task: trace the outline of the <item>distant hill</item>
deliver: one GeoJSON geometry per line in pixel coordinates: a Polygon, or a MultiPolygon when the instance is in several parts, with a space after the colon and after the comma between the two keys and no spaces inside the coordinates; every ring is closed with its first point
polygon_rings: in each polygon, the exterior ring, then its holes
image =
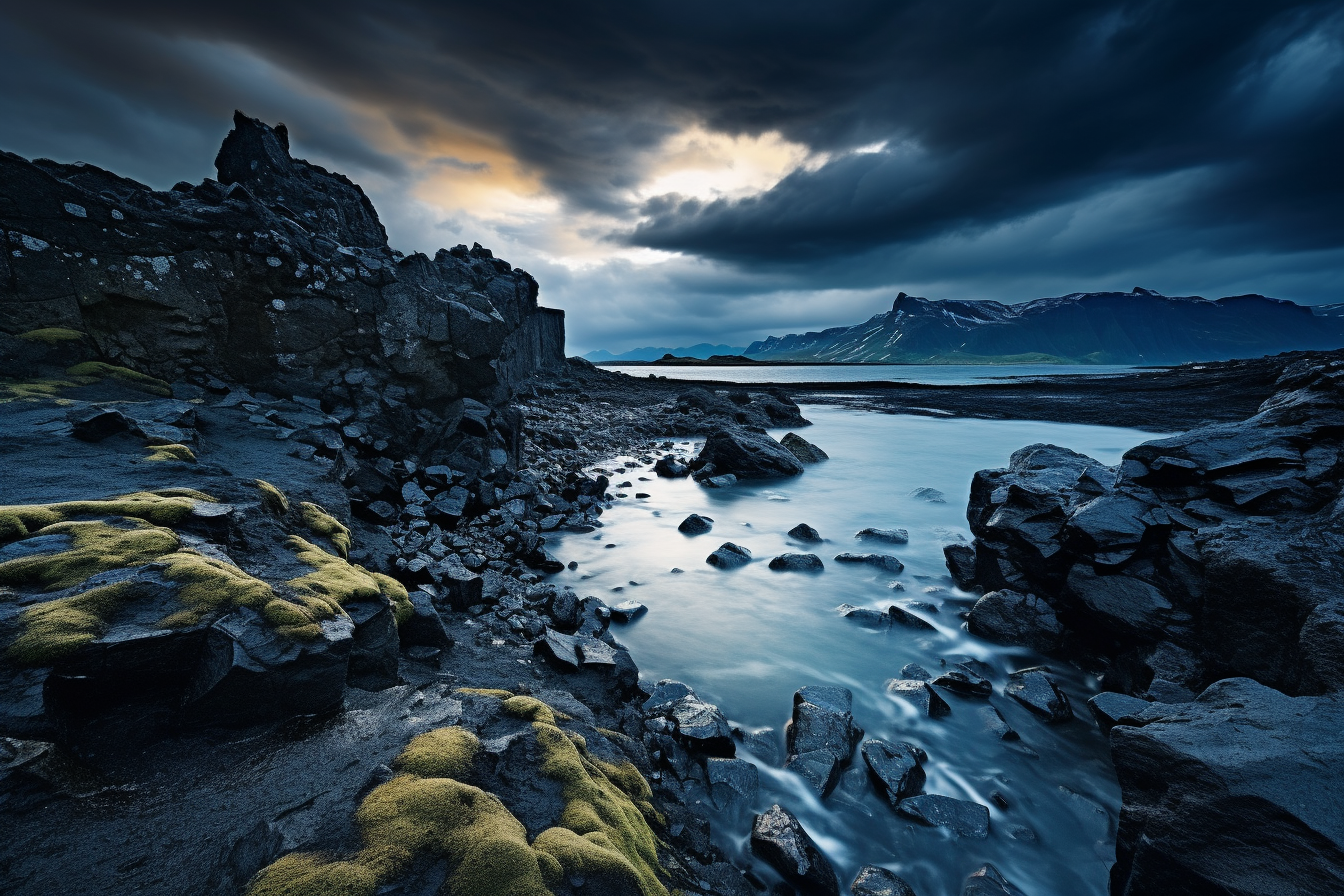
{"type": "Polygon", "coordinates": [[[933,301],[900,293],[891,310],[854,326],[770,338],[752,343],[743,354],[762,361],[937,363],[1004,363],[1049,362],[1113,364],[1176,364],[1191,361],[1255,357],[1292,350],[1333,349],[1344,346],[1344,305],[1323,306],[1317,309],[1259,295],[1242,295],[1210,301],[1201,297],[1170,297],[1140,287],[1131,292],[1081,293],[1011,305],[990,301],[933,301]]]}
{"type": "Polygon", "coordinates": [[[636,348],[620,354],[613,354],[605,350],[598,350],[587,353],[581,357],[594,363],[631,362],[645,362],[658,360],[669,354],[678,357],[687,357],[701,359],[706,359],[714,355],[740,355],[744,353],[744,348],[725,345],[712,345],[708,343],[701,343],[690,347],[667,348],[661,347],[648,347],[636,348]]]}

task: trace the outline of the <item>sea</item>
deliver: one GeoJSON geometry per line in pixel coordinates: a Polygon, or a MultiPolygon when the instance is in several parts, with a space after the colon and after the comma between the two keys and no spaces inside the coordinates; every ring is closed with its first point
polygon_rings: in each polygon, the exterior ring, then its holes
{"type": "MultiPolygon", "coordinates": [[[[549,551],[578,565],[552,580],[614,604],[634,597],[648,612],[612,631],[631,651],[648,686],[664,678],[685,682],[745,731],[765,731],[779,756],[738,753],[758,766],[761,788],[754,805],[715,817],[715,835],[734,860],[767,881],[775,878],[748,850],[751,815],[779,802],[795,814],[835,866],[845,891],[862,865],[876,864],[897,872],[922,896],[959,896],[966,876],[988,860],[1026,894],[1104,896],[1114,853],[1120,796],[1106,741],[1086,706],[1099,683],[1086,673],[1023,649],[995,645],[968,634],[962,617],[978,596],[956,588],[944,567],[943,546],[970,542],[966,509],[971,477],[979,469],[1005,466],[1013,450],[1036,442],[1055,443],[1114,465],[1127,448],[1162,434],[1101,426],[881,414],[806,404],[802,412],[813,424],[799,432],[831,455],[796,478],[707,490],[689,479],[660,479],[638,457],[615,457],[603,466],[618,497],[597,532],[550,537],[549,551]],[[842,686],[853,692],[855,720],[868,736],[914,744],[928,753],[926,791],[987,805],[992,820],[987,840],[963,839],[900,816],[868,784],[859,753],[832,795],[821,801],[780,761],[795,690],[806,685],[842,686]],[[968,658],[991,666],[995,692],[988,700],[943,693],[952,713],[927,719],[883,688],[908,663],[917,663],[934,675],[968,658]],[[1048,665],[1072,701],[1074,720],[1048,726],[1002,693],[1009,672],[1037,665],[1048,665]],[[895,604],[927,620],[933,631],[869,630],[835,612],[844,603],[881,610],[895,604]],[[844,550],[892,553],[906,565],[899,575],[833,561],[844,550]],[[771,571],[767,562],[783,552],[814,552],[826,563],[820,574],[771,571]],[[706,556],[729,540],[752,551],[752,563],[730,572],[707,565],[706,556]],[[866,527],[907,529],[909,544],[895,546],[856,540],[855,533],[866,527]],[[1021,736],[1004,741],[986,730],[979,711],[988,701],[1021,736]],[[714,519],[711,533],[685,536],[676,527],[691,512],[714,519]],[[811,525],[826,539],[821,545],[795,543],[786,533],[799,522],[811,525]],[[944,497],[931,502],[920,489],[934,489],[944,497]]],[[[678,438],[671,450],[693,455],[700,443],[678,438]]]]}
{"type": "Polygon", "coordinates": [[[1044,378],[1054,376],[1114,376],[1139,370],[1133,366],[1028,364],[978,365],[850,364],[827,365],[711,366],[616,365],[603,368],[641,378],[655,376],[670,379],[709,380],[749,384],[766,383],[839,382],[863,382],[886,381],[931,385],[962,385],[1000,381],[1044,378]]]}

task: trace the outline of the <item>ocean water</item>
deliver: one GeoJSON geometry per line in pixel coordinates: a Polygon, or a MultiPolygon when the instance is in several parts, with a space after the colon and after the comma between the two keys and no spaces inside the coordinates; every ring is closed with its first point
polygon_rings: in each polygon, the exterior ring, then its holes
{"type": "MultiPolygon", "coordinates": [[[[975,470],[1005,465],[1012,450],[1036,442],[1053,442],[1115,464],[1124,450],[1159,434],[1096,426],[884,415],[820,406],[803,406],[814,425],[800,432],[832,456],[797,478],[710,491],[688,480],[661,480],[631,457],[607,465],[618,500],[597,532],[553,537],[548,549],[579,566],[552,579],[612,604],[635,597],[650,610],[612,632],[632,653],[649,684],[665,677],[685,681],[745,730],[773,727],[781,760],[794,690],[805,685],[840,685],[853,691],[855,721],[872,737],[913,743],[928,752],[926,792],[973,800],[990,808],[991,832],[987,840],[964,840],[901,817],[869,787],[857,751],[850,772],[829,798],[819,802],[795,774],[744,752],[760,768],[761,792],[752,812],[778,802],[795,813],[835,865],[845,892],[862,864],[884,865],[904,877],[921,896],[959,896],[966,875],[988,860],[1028,894],[1106,894],[1120,799],[1106,744],[1085,703],[1098,683],[1064,665],[1050,664],[1072,701],[1076,718],[1062,725],[1047,726],[1001,692],[1008,672],[1049,661],[1028,651],[995,645],[968,635],[959,616],[976,598],[954,587],[943,564],[942,545],[971,537],[964,518],[970,480],[975,470]],[[924,719],[884,691],[884,683],[913,661],[933,673],[966,657],[983,661],[995,669],[993,704],[1022,738],[1003,742],[983,729],[978,710],[986,701],[943,692],[953,711],[941,719],[924,719]],[[869,630],[833,612],[842,602],[877,609],[927,600],[937,612],[918,611],[937,631],[869,630]],[[896,554],[907,567],[898,575],[833,562],[834,555],[850,549],[896,554]],[[770,571],[768,559],[786,551],[816,552],[827,566],[820,575],[770,571]],[[727,540],[751,549],[754,562],[733,572],[708,566],[704,558],[727,540]],[[908,529],[909,544],[860,543],[853,534],[867,526],[908,529]],[[691,511],[714,518],[713,532],[686,537],[676,527],[691,511]],[[793,544],[785,533],[800,521],[813,525],[827,541],[820,545],[793,544]],[[917,487],[938,489],[947,502],[932,503],[910,496],[917,487]],[[992,790],[1007,798],[1006,811],[990,800],[992,790]]],[[[715,835],[741,866],[753,863],[747,847],[751,812],[716,818],[715,835]]],[[[696,450],[699,445],[681,439],[679,450],[696,450]]]]}
{"type": "Polygon", "coordinates": [[[889,381],[930,385],[962,385],[1022,378],[1032,379],[1066,375],[1111,376],[1130,372],[1139,368],[1114,365],[1063,365],[1041,364],[989,365],[857,365],[739,366],[611,366],[603,368],[644,379],[651,374],[673,379],[711,380],[744,383],[855,382],[889,381]]]}

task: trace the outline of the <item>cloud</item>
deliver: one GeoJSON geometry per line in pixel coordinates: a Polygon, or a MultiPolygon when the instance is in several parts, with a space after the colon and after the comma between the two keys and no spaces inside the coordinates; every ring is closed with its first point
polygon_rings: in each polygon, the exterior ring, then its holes
{"type": "Polygon", "coordinates": [[[296,152],[365,186],[399,248],[432,251],[442,242],[481,242],[541,278],[543,300],[568,308],[572,348],[734,341],[774,332],[854,322],[880,309],[898,288],[939,297],[1021,299],[1094,287],[1150,286],[1169,292],[1260,291],[1306,301],[1341,300],[1344,189],[1344,12],[1330,3],[1109,0],[1091,4],[1052,0],[968,7],[934,0],[851,0],[826,4],[685,1],[677,4],[393,1],[382,4],[243,0],[213,6],[156,0],[49,0],[0,10],[0,145],[23,154],[87,160],[161,187],[206,176],[233,109],[288,124],[296,152]]]}

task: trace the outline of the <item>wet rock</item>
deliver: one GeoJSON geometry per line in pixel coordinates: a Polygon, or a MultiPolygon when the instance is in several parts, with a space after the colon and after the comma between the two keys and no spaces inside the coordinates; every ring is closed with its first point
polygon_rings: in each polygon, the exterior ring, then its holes
{"type": "Polygon", "coordinates": [[[735,752],[728,723],[717,707],[698,698],[690,688],[681,682],[665,679],[656,684],[652,693],[642,706],[645,718],[663,718],[672,723],[674,735],[689,747],[706,755],[731,757],[735,752]]]}
{"type": "Polygon", "coordinates": [[[1032,668],[1011,673],[1004,692],[1047,722],[1052,723],[1066,722],[1074,717],[1068,698],[1044,668],[1032,668]]]}
{"type": "Polygon", "coordinates": [[[1344,818],[1337,808],[1344,803],[1344,779],[1335,771],[1344,760],[1344,743],[1337,734],[1344,725],[1344,704],[1336,697],[1289,697],[1249,679],[1227,679],[1210,686],[1193,702],[1164,710],[1142,727],[1118,724],[1110,733],[1111,752],[1124,798],[1110,892],[1149,896],[1174,892],[1336,893],[1344,887],[1344,818]]]}
{"type": "Polygon", "coordinates": [[[869,527],[857,532],[854,538],[875,540],[893,544],[907,544],[909,540],[908,530],[903,529],[885,529],[869,527]]]}
{"type": "Polygon", "coordinates": [[[1143,724],[1151,711],[1161,711],[1160,707],[1139,698],[1115,692],[1103,692],[1093,697],[1087,702],[1102,731],[1108,731],[1117,724],[1138,725],[1143,724]]]}
{"type": "Polygon", "coordinates": [[[691,471],[689,466],[673,455],[669,454],[659,459],[653,468],[657,476],[668,478],[683,478],[690,475],[691,471]]]}
{"type": "Polygon", "coordinates": [[[885,689],[888,694],[901,699],[915,707],[921,714],[930,717],[940,717],[950,713],[950,707],[929,685],[928,681],[908,679],[891,679],[886,682],[885,689]]]}
{"type": "Polygon", "coordinates": [[[926,631],[937,631],[932,624],[900,607],[893,605],[888,608],[887,614],[892,624],[911,629],[926,631]]]}
{"type": "Polygon", "coordinates": [[[788,477],[803,473],[803,468],[794,455],[768,435],[734,428],[717,430],[709,435],[697,459],[701,465],[713,464],[715,477],[730,473],[740,479],[767,479],[788,477]]]}
{"type": "Polygon", "coordinates": [[[632,620],[646,611],[647,607],[638,601],[632,599],[618,603],[610,608],[611,618],[615,621],[625,623],[632,620]]]}
{"type": "Polygon", "coordinates": [[[1098,575],[1088,563],[1079,563],[1070,571],[1066,583],[1066,592],[1081,601],[1108,627],[1128,635],[1156,637],[1163,635],[1172,616],[1173,605],[1160,589],[1150,583],[1129,575],[1098,575]]]}
{"type": "Polygon", "coordinates": [[[728,488],[736,484],[738,478],[733,474],[728,474],[714,475],[702,477],[697,480],[703,487],[717,489],[728,488]]]}
{"type": "Polygon", "coordinates": [[[438,581],[446,589],[449,602],[454,610],[463,611],[472,606],[482,603],[483,587],[484,581],[482,576],[469,570],[465,566],[447,565],[440,571],[438,581]]]}
{"type": "Polygon", "coordinates": [[[918,500],[937,504],[946,503],[946,496],[940,491],[936,489],[928,487],[921,487],[911,491],[910,496],[918,500]]]}
{"type": "Polygon", "coordinates": [[[976,803],[936,794],[926,794],[908,798],[901,801],[897,808],[901,814],[927,825],[947,828],[960,837],[983,839],[989,835],[989,812],[987,807],[976,803]]]}
{"type": "Polygon", "coordinates": [[[710,565],[723,569],[732,569],[748,564],[752,558],[749,550],[730,542],[726,542],[706,558],[706,562],[710,565]]]}
{"type": "Polygon", "coordinates": [[[724,809],[734,805],[748,806],[755,800],[759,790],[759,774],[756,766],[742,759],[732,758],[711,757],[706,760],[706,773],[711,798],[717,808],[724,809]]]}
{"type": "Polygon", "coordinates": [[[713,519],[693,513],[686,517],[678,527],[678,531],[690,535],[702,534],[708,532],[712,529],[713,519]]]}
{"type": "Polygon", "coordinates": [[[797,458],[799,462],[806,464],[819,462],[828,459],[828,455],[823,450],[794,433],[789,431],[781,440],[780,444],[797,458]]]}
{"type": "Polygon", "coordinates": [[[795,694],[792,716],[785,730],[787,749],[792,756],[815,751],[830,753],[841,767],[848,765],[852,751],[864,732],[854,724],[852,713],[852,695],[848,689],[835,687],[811,686],[799,689],[795,694]]]}
{"type": "Polygon", "coordinates": [[[985,730],[997,738],[1004,740],[1019,740],[1019,735],[1006,721],[998,709],[991,705],[979,707],[978,712],[982,720],[985,730]]]}
{"type": "Polygon", "coordinates": [[[832,866],[792,813],[776,804],[754,819],[750,841],[752,853],[769,865],[804,896],[839,896],[839,885],[832,866]]]}
{"type": "Polygon", "coordinates": [[[898,573],[904,570],[904,565],[899,559],[891,555],[876,553],[861,553],[845,552],[836,556],[834,560],[841,563],[870,565],[889,572],[898,573]]]}
{"type": "Polygon", "coordinates": [[[951,544],[944,546],[943,551],[947,568],[955,584],[963,590],[973,590],[976,586],[976,553],[974,548],[968,545],[960,544],[951,544]]]}
{"type": "Polygon", "coordinates": [[[787,553],[774,557],[769,564],[771,570],[782,571],[819,572],[824,571],[824,565],[822,561],[817,555],[808,553],[787,553]]]}
{"type": "Polygon", "coordinates": [[[732,730],[733,737],[755,756],[768,765],[777,765],[779,761],[779,753],[777,733],[774,728],[767,727],[759,730],[752,731],[736,728],[732,730]]]}
{"type": "Polygon", "coordinates": [[[902,667],[900,671],[900,678],[905,679],[912,679],[922,681],[930,681],[933,677],[928,671],[918,664],[914,663],[909,663],[902,667]]]}
{"type": "Polygon", "coordinates": [[[398,663],[400,643],[391,605],[387,600],[353,602],[344,606],[354,626],[353,641],[349,657],[348,684],[367,690],[381,690],[398,685],[398,663]]]}
{"type": "Polygon", "coordinates": [[[784,769],[795,773],[802,777],[818,798],[823,799],[831,793],[839,781],[844,767],[830,750],[818,749],[796,754],[789,755],[784,764],[784,769]]]}
{"type": "MultiPolygon", "coordinates": [[[[962,896],[1027,896],[1023,892],[1006,879],[992,864],[986,863],[968,877],[962,892],[962,896]]],[[[1030,839],[1035,840],[1034,834],[1030,839]]],[[[1017,836],[1015,839],[1024,839],[1017,836]]]]}
{"type": "Polygon", "coordinates": [[[970,633],[994,642],[1026,647],[1041,652],[1048,652],[1057,648],[1062,640],[1064,629],[1049,604],[1037,596],[1005,589],[987,593],[974,604],[967,619],[967,626],[970,633]]]}
{"type": "Polygon", "coordinates": [[[799,541],[814,543],[818,543],[823,540],[817,530],[810,526],[804,523],[800,523],[788,531],[789,537],[799,541]]]}
{"type": "Polygon", "coordinates": [[[977,672],[960,664],[934,679],[933,684],[945,688],[963,696],[982,697],[988,697],[992,692],[993,688],[991,682],[977,672]]]}
{"type": "Polygon", "coordinates": [[[861,868],[851,886],[851,896],[915,896],[915,891],[902,879],[887,869],[872,865],[866,865],[861,868]]]}
{"type": "Polygon", "coordinates": [[[894,808],[901,800],[919,793],[925,782],[925,774],[920,764],[924,756],[923,751],[905,742],[891,743],[878,739],[870,739],[863,742],[860,751],[871,779],[879,794],[884,795],[894,808]]]}

